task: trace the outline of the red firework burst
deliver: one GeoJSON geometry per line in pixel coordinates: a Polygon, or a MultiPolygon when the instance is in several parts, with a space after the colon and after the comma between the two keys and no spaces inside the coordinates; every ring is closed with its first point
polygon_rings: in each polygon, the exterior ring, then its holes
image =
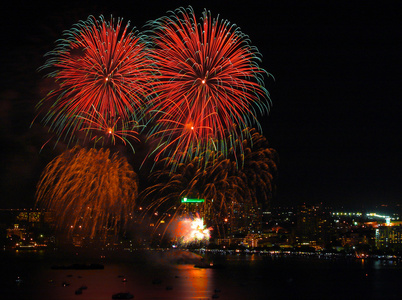
{"type": "Polygon", "coordinates": [[[226,152],[227,147],[225,143],[221,143],[226,135],[233,136],[234,141],[242,129],[256,122],[256,111],[265,112],[269,110],[269,98],[268,93],[263,84],[264,74],[268,74],[258,66],[258,53],[255,48],[249,45],[248,37],[241,32],[238,28],[227,21],[212,18],[209,12],[205,11],[199,23],[192,9],[178,9],[178,10],[169,17],[163,17],[149,23],[152,32],[151,37],[154,44],[154,50],[151,55],[158,70],[152,83],[153,92],[156,96],[152,105],[156,125],[154,131],[155,136],[162,136],[159,154],[173,147],[175,153],[194,153],[192,144],[204,149],[218,150],[226,152]]]}
{"type": "Polygon", "coordinates": [[[73,134],[85,126],[79,116],[85,114],[86,118],[98,119],[99,115],[108,122],[120,118],[125,121],[137,118],[138,110],[143,104],[143,100],[148,93],[149,67],[151,63],[147,57],[145,44],[141,36],[129,28],[129,23],[123,28],[121,18],[115,22],[113,18],[107,23],[101,15],[100,20],[90,17],[85,21],[81,21],[70,30],[65,33],[64,38],[58,41],[58,46],[48,54],[50,57],[42,69],[50,67],[56,69],[47,75],[54,78],[58,84],[58,88],[49,93],[47,97],[38,104],[39,108],[44,109],[45,104],[49,103],[44,120],[59,136],[73,134]]]}

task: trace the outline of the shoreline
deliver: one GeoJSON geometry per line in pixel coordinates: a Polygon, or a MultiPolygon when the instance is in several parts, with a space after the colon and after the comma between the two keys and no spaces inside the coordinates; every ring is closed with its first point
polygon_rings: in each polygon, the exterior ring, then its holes
{"type": "Polygon", "coordinates": [[[113,250],[83,248],[67,249],[53,248],[55,249],[9,249],[1,251],[0,257],[5,258],[9,257],[25,259],[30,259],[50,261],[59,261],[61,260],[72,263],[99,264],[116,261],[142,261],[146,262],[165,261],[178,264],[190,262],[195,264],[204,258],[208,260],[222,262],[232,257],[243,258],[247,259],[249,257],[264,259],[308,258],[323,260],[334,259],[357,260],[365,260],[394,261],[402,264],[402,255],[386,254],[346,253],[324,252],[310,252],[283,250],[241,250],[203,249],[181,249],[177,248],[137,249],[125,250],[121,249],[113,250]]]}

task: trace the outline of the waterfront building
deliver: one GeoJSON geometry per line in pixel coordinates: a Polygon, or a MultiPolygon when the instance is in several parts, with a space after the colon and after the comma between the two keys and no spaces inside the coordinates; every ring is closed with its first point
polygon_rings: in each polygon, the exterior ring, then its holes
{"type": "Polygon", "coordinates": [[[402,222],[397,222],[389,224],[383,224],[375,229],[375,242],[377,249],[381,249],[402,250],[402,222]]]}

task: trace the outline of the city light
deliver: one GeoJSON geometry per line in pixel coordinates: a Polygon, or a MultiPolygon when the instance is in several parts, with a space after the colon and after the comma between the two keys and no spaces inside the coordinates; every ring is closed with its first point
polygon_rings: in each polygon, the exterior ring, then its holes
{"type": "Polygon", "coordinates": [[[205,202],[205,199],[195,199],[184,197],[186,198],[183,198],[181,199],[181,203],[201,203],[205,202]]]}

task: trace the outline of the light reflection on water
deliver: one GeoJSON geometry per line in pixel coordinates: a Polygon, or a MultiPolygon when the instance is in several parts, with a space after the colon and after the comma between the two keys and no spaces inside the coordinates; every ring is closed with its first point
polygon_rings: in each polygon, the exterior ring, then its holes
{"type": "Polygon", "coordinates": [[[139,265],[107,264],[104,270],[43,270],[40,275],[35,281],[33,292],[34,299],[88,299],[110,299],[113,294],[119,292],[130,292],[138,299],[211,299],[215,288],[213,285],[214,270],[210,269],[197,269],[190,265],[177,265],[169,267],[154,267],[150,270],[148,267],[139,265]],[[75,291],[82,285],[89,287],[80,295],[75,295],[75,291]],[[63,282],[68,282],[69,286],[65,287],[61,286],[63,282]]]}
{"type": "Polygon", "coordinates": [[[201,298],[210,296],[213,289],[214,275],[214,270],[210,269],[203,269],[195,268],[192,266],[187,265],[185,266],[181,266],[180,269],[187,269],[188,275],[188,279],[187,283],[183,281],[181,282],[183,287],[187,286],[187,290],[190,286],[191,288],[190,292],[193,297],[201,298]]]}
{"type": "Polygon", "coordinates": [[[152,263],[148,261],[106,262],[104,270],[68,270],[52,269],[50,262],[44,261],[26,262],[18,256],[19,266],[14,265],[15,269],[9,276],[14,279],[20,276],[25,281],[19,286],[9,281],[9,287],[6,293],[10,298],[35,300],[40,299],[51,300],[55,299],[60,300],[80,299],[85,300],[95,300],[112,299],[113,294],[121,292],[129,292],[134,295],[134,299],[212,299],[213,295],[219,293],[220,299],[227,299],[232,298],[232,294],[228,289],[224,294],[220,291],[215,292],[216,289],[223,290],[215,281],[215,273],[220,270],[201,268],[195,268],[193,264],[152,263]],[[75,291],[82,286],[87,286],[80,295],[76,295],[75,291]],[[64,282],[68,286],[63,286],[64,282]]]}
{"type": "MultiPolygon", "coordinates": [[[[394,292],[402,277],[402,264],[391,261],[351,260],[325,260],[293,258],[273,258],[256,255],[233,255],[224,258],[225,269],[212,269],[196,268],[191,264],[164,263],[151,256],[146,259],[104,261],[105,270],[54,270],[49,267],[55,262],[38,255],[34,258],[18,255],[11,260],[10,269],[1,269],[2,278],[9,278],[0,283],[2,295],[7,295],[5,299],[54,300],[68,300],[72,299],[89,300],[111,299],[114,293],[129,292],[133,294],[135,299],[212,299],[215,294],[221,299],[269,299],[273,298],[288,299],[300,298],[300,294],[310,299],[338,299],[346,296],[364,296],[375,298],[399,299],[400,294],[394,292]],[[75,290],[84,285],[88,287],[81,295],[75,295],[75,290]],[[25,281],[18,287],[14,281],[19,275],[25,281]],[[62,282],[67,282],[70,286],[63,287],[62,282]]],[[[58,264],[66,264],[65,260],[58,264]]],[[[3,258],[2,262],[9,260],[3,258]]]]}

